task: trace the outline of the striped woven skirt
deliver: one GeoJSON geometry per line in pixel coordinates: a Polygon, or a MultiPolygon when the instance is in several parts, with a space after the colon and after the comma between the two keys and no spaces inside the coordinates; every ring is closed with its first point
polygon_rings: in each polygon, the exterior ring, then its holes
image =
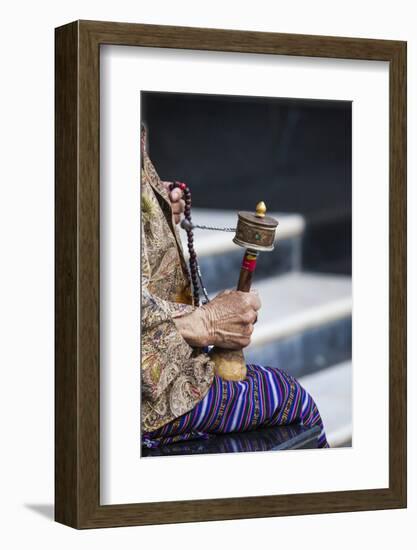
{"type": "Polygon", "coordinates": [[[295,378],[280,369],[255,365],[247,365],[247,377],[243,382],[225,381],[216,375],[206,396],[190,411],[154,431],[142,433],[142,444],[148,447],[155,447],[184,440],[209,437],[209,434],[243,432],[262,427],[281,425],[300,424],[306,427],[320,426],[321,430],[318,440],[318,447],[328,447],[322,420],[314,400],[295,378]]]}

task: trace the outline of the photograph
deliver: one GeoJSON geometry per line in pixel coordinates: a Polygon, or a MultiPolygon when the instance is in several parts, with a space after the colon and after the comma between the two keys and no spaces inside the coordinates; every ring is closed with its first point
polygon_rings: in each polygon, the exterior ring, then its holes
{"type": "Polygon", "coordinates": [[[144,2],[77,0],[48,3],[48,9],[27,0],[2,4],[2,128],[1,289],[2,442],[2,522],[0,548],[11,550],[132,550],[213,550],[213,546],[244,550],[262,550],[273,545],[289,548],[408,550],[416,538],[417,384],[417,338],[408,338],[417,328],[417,157],[417,110],[412,100],[417,96],[417,19],[413,2],[349,2],[344,9],[329,0],[286,2],[144,2]]]}
{"type": "Polygon", "coordinates": [[[55,53],[55,520],[79,529],[334,513],[401,508],[406,505],[406,99],[406,41],[256,31],[78,20],[56,28],[55,53]]]}
{"type": "Polygon", "coordinates": [[[140,125],[141,269],[141,423],[141,457],[348,447],[352,446],[352,216],[352,101],[223,95],[140,90],[140,125]]]}

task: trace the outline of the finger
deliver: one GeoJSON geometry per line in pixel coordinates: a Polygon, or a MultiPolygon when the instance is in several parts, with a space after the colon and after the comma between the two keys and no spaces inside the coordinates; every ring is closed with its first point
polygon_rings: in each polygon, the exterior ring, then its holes
{"type": "Polygon", "coordinates": [[[248,347],[250,345],[251,341],[250,337],[245,337],[247,338],[242,339],[241,344],[242,349],[248,347]]]}
{"type": "Polygon", "coordinates": [[[253,293],[252,291],[246,292],[241,291],[237,291],[242,301],[251,309],[257,311],[261,306],[261,302],[259,297],[257,293],[253,293]]]}
{"type": "Polygon", "coordinates": [[[183,210],[182,206],[180,202],[174,202],[176,203],[172,203],[172,210],[174,214],[180,214],[184,211],[183,210]]]}
{"type": "Polygon", "coordinates": [[[174,202],[171,204],[173,212],[178,213],[183,213],[185,210],[185,201],[181,200],[178,202],[174,202]]]}
{"type": "Polygon", "coordinates": [[[256,311],[260,309],[261,307],[261,301],[257,292],[258,291],[249,291],[251,292],[247,293],[247,298],[250,304],[253,308],[256,311]]]}
{"type": "Polygon", "coordinates": [[[172,190],[170,194],[170,198],[171,202],[179,202],[181,199],[183,195],[183,191],[177,188],[176,188],[172,190]]]}
{"type": "Polygon", "coordinates": [[[244,347],[243,342],[232,342],[226,341],[228,342],[222,342],[221,347],[224,349],[235,350],[239,350],[243,348],[244,347]]]}
{"type": "Polygon", "coordinates": [[[174,216],[174,220],[175,224],[179,224],[181,219],[180,215],[175,214],[174,216]]]}
{"type": "Polygon", "coordinates": [[[229,294],[234,291],[231,289],[226,289],[218,293],[216,297],[217,297],[229,294]]]}
{"type": "Polygon", "coordinates": [[[245,329],[244,329],[243,333],[245,337],[249,336],[249,338],[252,334],[254,330],[253,323],[246,325],[245,329]]]}
{"type": "Polygon", "coordinates": [[[254,324],[257,318],[257,314],[253,309],[249,311],[242,315],[242,319],[245,324],[249,325],[254,324]]]}

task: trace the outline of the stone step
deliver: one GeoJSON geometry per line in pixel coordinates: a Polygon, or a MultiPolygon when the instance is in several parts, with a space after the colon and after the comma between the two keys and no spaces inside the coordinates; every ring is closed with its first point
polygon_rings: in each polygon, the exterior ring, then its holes
{"type": "Polygon", "coordinates": [[[258,291],[262,304],[257,323],[252,339],[252,345],[259,345],[294,334],[306,329],[322,325],[330,321],[347,317],[351,315],[352,307],[352,291],[351,278],[346,276],[297,272],[263,280],[253,287],[258,291]]]}
{"type": "Polygon", "coordinates": [[[303,330],[299,333],[282,339],[278,339],[267,344],[256,346],[252,345],[245,350],[246,362],[281,368],[298,377],[324,369],[334,364],[351,358],[352,325],[350,316],[339,320],[329,322],[321,326],[303,330]]]}
{"type": "Polygon", "coordinates": [[[313,397],[319,409],[325,428],[328,441],[331,447],[349,446],[352,439],[352,365],[350,361],[346,361],[316,373],[302,377],[298,380],[301,384],[313,397]]]}
{"type": "MultiPolygon", "coordinates": [[[[233,242],[234,233],[194,229],[194,245],[197,253],[204,282],[209,292],[217,292],[223,289],[236,287],[244,250],[233,242]]],[[[301,269],[302,236],[304,231],[305,223],[303,217],[297,214],[270,213],[279,220],[274,251],[260,254],[255,276],[257,280],[301,269]]],[[[192,223],[220,227],[235,227],[237,222],[237,215],[235,211],[200,209],[192,209],[192,223]]],[[[180,230],[184,251],[188,259],[187,239],[185,231],[180,230]]]]}
{"type": "Polygon", "coordinates": [[[256,285],[262,302],[262,306],[252,338],[251,345],[244,350],[247,362],[260,364],[282,368],[295,376],[308,374],[345,360],[351,358],[351,314],[352,310],[351,279],[345,276],[302,273],[290,273],[279,277],[267,279],[256,285]]]}

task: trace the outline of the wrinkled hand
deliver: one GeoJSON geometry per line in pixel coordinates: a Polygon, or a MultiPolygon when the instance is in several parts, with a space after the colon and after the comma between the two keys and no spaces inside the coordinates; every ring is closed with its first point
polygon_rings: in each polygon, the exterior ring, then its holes
{"type": "Polygon", "coordinates": [[[228,349],[241,349],[249,345],[257,317],[257,311],[262,307],[257,291],[246,292],[227,290],[217,295],[211,302],[202,306],[186,316],[175,319],[176,324],[185,340],[193,347],[201,347],[212,345],[228,349]]]}
{"type": "Polygon", "coordinates": [[[257,291],[247,292],[226,290],[219,294],[210,302],[201,307],[205,315],[208,328],[209,339],[210,343],[222,348],[233,349],[241,349],[249,345],[254,328],[253,326],[257,319],[257,311],[261,308],[261,304],[257,291]]]}
{"type": "Polygon", "coordinates": [[[181,215],[184,211],[185,206],[185,202],[183,199],[183,192],[180,188],[176,188],[170,191],[170,186],[172,182],[162,181],[162,183],[167,190],[170,200],[175,224],[179,223],[181,219],[181,215]]]}

